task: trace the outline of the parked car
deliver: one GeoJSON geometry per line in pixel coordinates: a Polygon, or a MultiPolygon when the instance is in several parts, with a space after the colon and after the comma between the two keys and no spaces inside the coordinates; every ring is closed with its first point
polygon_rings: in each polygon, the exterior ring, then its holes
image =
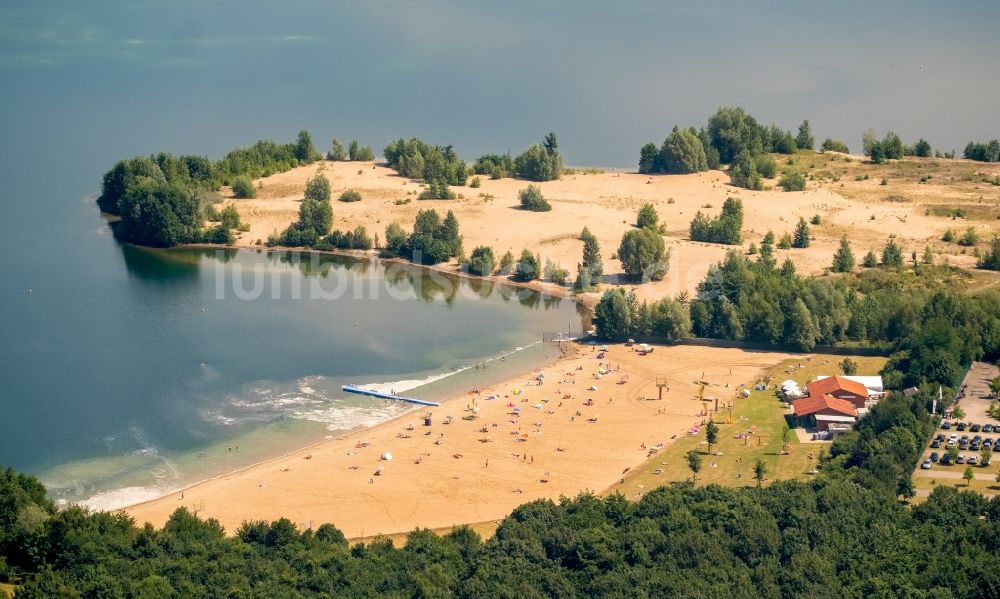
{"type": "Polygon", "coordinates": [[[986,447],[992,447],[993,443],[994,442],[992,438],[985,438],[983,441],[983,446],[986,447]]]}
{"type": "Polygon", "coordinates": [[[949,443],[957,443],[958,439],[958,435],[954,433],[952,433],[949,437],[949,443]]]}
{"type": "Polygon", "coordinates": [[[944,441],[945,439],[945,437],[943,433],[938,433],[934,438],[935,440],[944,441]]]}
{"type": "Polygon", "coordinates": [[[947,466],[951,465],[951,459],[948,453],[942,455],[938,464],[947,466]]]}
{"type": "Polygon", "coordinates": [[[969,456],[971,457],[967,458],[966,463],[969,465],[976,465],[978,461],[976,456],[969,456]]]}
{"type": "Polygon", "coordinates": [[[958,464],[963,464],[967,461],[963,455],[960,455],[956,458],[955,463],[958,464]]]}
{"type": "Polygon", "coordinates": [[[970,444],[969,449],[972,451],[978,451],[981,449],[981,445],[979,441],[974,441],[970,444]]]}
{"type": "Polygon", "coordinates": [[[994,444],[992,448],[992,451],[996,452],[1000,452],[1000,441],[999,441],[995,443],[994,444]]]}
{"type": "Polygon", "coordinates": [[[977,423],[975,423],[971,425],[970,430],[972,432],[978,432],[981,430],[981,426],[977,423]]]}
{"type": "Polygon", "coordinates": [[[938,462],[939,458],[939,453],[937,452],[931,452],[929,459],[932,462],[938,462]]]}
{"type": "Polygon", "coordinates": [[[930,459],[926,459],[922,463],[920,467],[922,469],[927,470],[931,469],[931,461],[930,459]]]}
{"type": "Polygon", "coordinates": [[[950,430],[952,426],[951,422],[947,421],[943,421],[940,428],[944,430],[950,430]]]}
{"type": "Polygon", "coordinates": [[[983,433],[990,433],[994,432],[995,428],[992,424],[987,423],[983,425],[982,430],[983,433]]]}
{"type": "Polygon", "coordinates": [[[937,439],[934,439],[929,447],[936,449],[940,447],[941,445],[941,441],[937,439]]]}
{"type": "Polygon", "coordinates": [[[966,425],[964,422],[960,422],[956,427],[958,431],[965,431],[966,429],[966,425]]]}

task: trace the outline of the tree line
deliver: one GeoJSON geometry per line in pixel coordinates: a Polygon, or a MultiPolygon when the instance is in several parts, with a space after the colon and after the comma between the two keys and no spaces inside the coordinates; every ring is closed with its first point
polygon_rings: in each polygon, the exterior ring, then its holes
{"type": "Polygon", "coordinates": [[[855,430],[838,438],[811,482],[782,481],[732,488],[675,483],[652,490],[633,502],[616,493],[602,499],[586,492],[574,498],[532,501],[516,508],[486,541],[466,525],[441,536],[424,529],[413,530],[399,548],[386,538],[351,545],[332,523],[303,531],[287,519],[245,522],[229,536],[218,523],[178,508],[161,529],[138,525],[125,513],[90,513],[76,506],[57,510],[37,480],[10,470],[0,471],[0,580],[17,583],[17,598],[55,597],[329,596],[584,597],[596,596],[897,597],[996,597],[1000,591],[1000,574],[995,557],[1000,545],[1000,496],[991,499],[940,484],[923,503],[908,507],[897,499],[914,495],[910,473],[935,424],[925,408],[930,396],[891,394],[855,425],[855,430]]]}
{"type": "Polygon", "coordinates": [[[102,176],[101,191],[97,201],[101,211],[122,217],[114,232],[123,240],[147,246],[164,247],[181,244],[205,242],[230,244],[234,242],[233,229],[241,226],[237,220],[234,227],[224,226],[233,223],[232,218],[222,223],[213,206],[221,201],[216,191],[223,185],[233,184],[239,197],[251,197],[255,192],[249,179],[286,171],[299,165],[313,162],[318,156],[308,132],[302,130],[294,142],[281,145],[269,140],[259,141],[248,147],[235,149],[216,162],[200,156],[161,154],[121,160],[102,176]],[[216,226],[206,229],[202,225],[206,220],[218,222],[216,226]]]}

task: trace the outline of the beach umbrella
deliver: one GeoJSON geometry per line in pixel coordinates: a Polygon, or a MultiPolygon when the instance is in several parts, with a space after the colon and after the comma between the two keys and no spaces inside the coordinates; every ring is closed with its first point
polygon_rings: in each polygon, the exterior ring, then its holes
{"type": "Polygon", "coordinates": [[[392,459],[392,454],[388,452],[387,452],[382,455],[382,459],[386,461],[391,461],[392,459]]]}

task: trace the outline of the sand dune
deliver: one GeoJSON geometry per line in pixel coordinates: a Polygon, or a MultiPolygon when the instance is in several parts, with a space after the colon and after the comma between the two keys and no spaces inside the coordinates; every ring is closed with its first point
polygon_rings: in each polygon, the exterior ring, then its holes
{"type": "MultiPolygon", "coordinates": [[[[892,186],[881,186],[878,173],[863,181],[854,180],[849,173],[877,167],[861,166],[859,158],[838,159],[844,174],[832,180],[810,182],[805,192],[785,193],[778,188],[756,192],[731,187],[725,172],[713,171],[689,175],[651,176],[629,173],[569,174],[558,180],[538,184],[553,207],[552,212],[536,213],[518,209],[517,192],[529,183],[512,179],[491,180],[484,177],[480,188],[456,187],[452,189],[465,197],[455,200],[416,200],[421,185],[373,163],[321,162],[260,180],[259,198],[235,201],[245,222],[250,223],[250,231],[241,235],[238,243],[246,247],[282,230],[295,220],[306,181],[320,171],[330,179],[333,190],[334,227],[346,230],[362,225],[381,238],[388,223],[397,222],[409,230],[419,209],[453,210],[459,219],[467,253],[478,245],[489,245],[498,256],[509,250],[516,255],[526,247],[568,268],[573,275],[583,247],[578,235],[586,225],[600,240],[608,283],[622,274],[620,263],[612,258],[624,232],[633,227],[636,211],[644,202],[653,202],[665,224],[671,256],[669,273],[664,281],[636,287],[640,297],[653,299],[683,291],[693,292],[711,265],[723,258],[730,247],[687,240],[688,225],[698,210],[717,215],[726,197],[741,197],[745,209],[744,248],[760,239],[769,228],[778,236],[792,232],[798,219],[821,215],[823,225],[811,227],[814,239],[808,250],[777,250],[779,262],[790,256],[800,273],[817,274],[829,266],[842,235],[850,237],[859,260],[870,248],[878,252],[891,233],[897,235],[906,255],[930,245],[938,252],[946,253],[950,264],[973,267],[975,259],[957,246],[939,242],[945,229],[975,225],[984,239],[999,230],[996,219],[967,223],[929,214],[928,203],[941,196],[955,202],[976,201],[976,197],[988,196],[988,207],[1000,203],[1000,188],[989,186],[984,190],[968,182],[933,185],[893,180],[892,186]],[[363,201],[344,204],[335,200],[346,189],[360,190],[363,201]],[[905,194],[909,202],[883,201],[886,195],[905,194]]],[[[970,168],[968,161],[950,161],[970,168]]]]}

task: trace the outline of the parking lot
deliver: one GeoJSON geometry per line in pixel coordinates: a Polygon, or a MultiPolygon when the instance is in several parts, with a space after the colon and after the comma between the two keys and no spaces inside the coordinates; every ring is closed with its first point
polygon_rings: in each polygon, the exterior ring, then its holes
{"type": "Polygon", "coordinates": [[[995,481],[1000,468],[1000,420],[991,417],[988,411],[992,399],[988,382],[1000,374],[996,366],[978,362],[973,365],[960,388],[958,404],[965,413],[964,419],[944,418],[931,443],[922,454],[914,474],[914,481],[918,489],[918,495],[926,495],[934,485],[945,484],[963,487],[967,484],[962,477],[968,465],[973,467],[974,480],[969,487],[985,494],[996,494],[1000,489],[1000,484],[995,481]],[[989,459],[987,466],[983,466],[984,456],[989,459]]]}

